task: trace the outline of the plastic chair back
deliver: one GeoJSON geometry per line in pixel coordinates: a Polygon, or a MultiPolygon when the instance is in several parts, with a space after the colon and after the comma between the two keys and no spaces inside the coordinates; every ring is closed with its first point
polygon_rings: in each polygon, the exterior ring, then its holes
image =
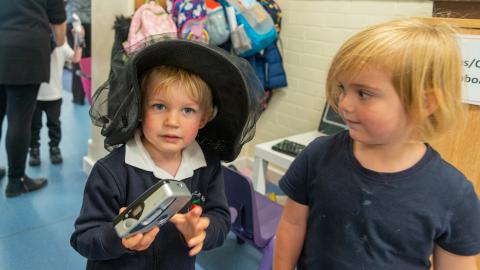
{"type": "Polygon", "coordinates": [[[223,170],[225,185],[225,190],[228,202],[230,207],[234,207],[237,212],[237,217],[232,226],[232,231],[238,236],[246,241],[250,240],[254,246],[260,249],[264,248],[275,235],[276,229],[283,210],[282,206],[268,199],[254,190],[251,180],[235,170],[223,166],[223,170]]]}

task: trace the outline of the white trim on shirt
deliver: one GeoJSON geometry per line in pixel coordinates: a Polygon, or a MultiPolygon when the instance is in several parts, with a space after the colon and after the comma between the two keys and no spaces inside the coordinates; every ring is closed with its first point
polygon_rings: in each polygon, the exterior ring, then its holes
{"type": "Polygon", "coordinates": [[[156,165],[144,147],[141,138],[141,133],[138,129],[135,133],[134,137],[127,142],[125,151],[125,162],[130,165],[146,171],[151,171],[154,175],[156,177],[160,179],[167,179],[182,180],[193,176],[195,170],[207,166],[206,161],[202,150],[198,143],[195,141],[186,147],[182,152],[182,157],[180,165],[175,176],[171,175],[163,169],[156,165]]]}

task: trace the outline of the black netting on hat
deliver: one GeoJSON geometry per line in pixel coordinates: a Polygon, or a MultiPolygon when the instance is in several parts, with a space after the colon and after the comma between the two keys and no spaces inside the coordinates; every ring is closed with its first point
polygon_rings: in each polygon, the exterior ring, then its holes
{"type": "Polygon", "coordinates": [[[105,138],[104,144],[107,150],[125,144],[133,135],[139,124],[141,95],[139,80],[145,72],[156,66],[173,66],[184,69],[201,77],[212,89],[213,101],[218,111],[217,116],[198,132],[197,139],[198,143],[219,153],[221,159],[225,161],[233,161],[238,155],[243,145],[253,138],[255,130],[255,124],[261,112],[260,102],[263,95],[263,88],[253,69],[247,61],[229,53],[218,47],[195,42],[176,39],[169,37],[156,37],[136,46],[128,56],[124,53],[114,57],[109,78],[95,93],[90,113],[93,123],[102,128],[101,133],[105,138]]]}

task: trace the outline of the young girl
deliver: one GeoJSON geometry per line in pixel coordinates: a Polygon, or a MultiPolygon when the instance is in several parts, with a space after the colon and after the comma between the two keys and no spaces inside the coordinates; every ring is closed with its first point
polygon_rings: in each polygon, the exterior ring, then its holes
{"type": "Polygon", "coordinates": [[[117,148],[96,163],[87,180],[81,212],[75,223],[75,230],[71,238],[71,244],[79,253],[88,258],[87,269],[195,269],[195,257],[201,250],[214,248],[222,244],[230,228],[230,217],[224,190],[220,161],[236,157],[245,135],[244,128],[251,130],[255,119],[248,118],[247,112],[260,111],[259,100],[248,107],[248,98],[251,94],[262,91],[260,82],[247,76],[254,73],[242,60],[207,45],[179,40],[164,40],[144,48],[127,62],[124,70],[113,70],[109,84],[112,89],[102,94],[107,88],[100,88],[95,96],[91,114],[95,123],[103,121],[105,143],[120,142],[119,138],[129,138],[124,145],[117,148]],[[113,229],[113,219],[147,189],[161,179],[173,179],[183,181],[193,195],[202,205],[198,207],[189,204],[160,228],[156,227],[147,232],[120,239],[113,229]],[[236,144],[218,148],[220,144],[239,140],[236,144]],[[213,126],[216,130],[217,138],[207,131],[213,126]],[[112,74],[135,74],[133,78],[129,75],[116,77],[112,74]],[[110,109],[102,110],[106,100],[110,109]],[[114,99],[124,96],[122,103],[114,99]],[[232,118],[228,122],[224,115],[232,118]],[[243,123],[236,126],[231,123],[243,123]],[[248,124],[247,119],[254,120],[248,124]],[[136,96],[140,97],[136,103],[136,96]]]}
{"type": "Polygon", "coordinates": [[[432,254],[435,269],[476,269],[474,255],[480,252],[480,212],[479,201],[471,184],[464,175],[443,159],[426,141],[441,135],[450,127],[462,121],[464,112],[461,103],[461,60],[453,30],[445,25],[432,26],[417,19],[391,21],[371,27],[350,38],[340,49],[332,61],[327,80],[327,99],[349,126],[349,130],[336,135],[316,139],[297,157],[281,181],[280,186],[289,197],[278,229],[274,257],[274,269],[351,269],[429,269],[432,254]]]}

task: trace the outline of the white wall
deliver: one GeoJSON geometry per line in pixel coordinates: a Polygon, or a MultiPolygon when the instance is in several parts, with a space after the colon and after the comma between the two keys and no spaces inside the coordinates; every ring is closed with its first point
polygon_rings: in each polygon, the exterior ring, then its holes
{"type": "MultiPolygon", "coordinates": [[[[92,1],[92,89],[96,89],[108,78],[108,74],[110,67],[110,61],[111,49],[113,45],[114,35],[113,25],[116,15],[123,15],[128,16],[132,14],[134,9],[134,0],[125,1],[113,0],[99,0],[97,1],[92,1]]],[[[102,157],[107,153],[103,146],[103,139],[97,127],[92,126],[91,139],[89,140],[88,155],[84,157],[83,170],[88,173],[96,160],[102,157]]]]}
{"type": "Polygon", "coordinates": [[[242,156],[253,156],[255,144],[278,138],[316,129],[319,123],[325,100],[324,87],[326,75],[330,61],[339,47],[349,37],[360,29],[379,22],[398,17],[421,16],[431,16],[433,2],[424,0],[384,0],[372,1],[352,0],[348,1],[302,0],[276,0],[282,9],[284,18],[282,23],[281,40],[283,47],[284,65],[287,73],[288,87],[275,90],[269,106],[259,120],[255,137],[243,150],[242,156]]]}
{"type": "MultiPolygon", "coordinates": [[[[282,9],[284,18],[282,24],[281,41],[283,48],[284,61],[289,85],[287,88],[275,90],[268,109],[262,115],[258,123],[255,139],[244,147],[242,156],[253,156],[255,144],[290,135],[316,129],[319,122],[325,101],[324,88],[325,79],[330,60],[336,51],[345,40],[360,29],[375,23],[397,17],[420,16],[431,16],[433,4],[432,0],[379,0],[375,1],[355,0],[328,1],[324,0],[276,0],[282,9]]],[[[133,10],[133,1],[103,0],[101,1],[92,1],[93,22],[93,88],[97,87],[108,77],[110,50],[113,43],[113,32],[112,27],[115,14],[130,14],[133,10]]],[[[104,155],[103,140],[98,131],[94,129],[87,159],[94,160],[104,155]]]]}

